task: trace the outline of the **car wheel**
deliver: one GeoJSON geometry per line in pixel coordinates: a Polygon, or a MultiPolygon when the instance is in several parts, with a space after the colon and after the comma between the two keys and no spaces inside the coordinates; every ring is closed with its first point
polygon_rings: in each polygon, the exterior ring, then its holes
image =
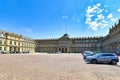
{"type": "Polygon", "coordinates": [[[85,56],[83,56],[83,59],[85,59],[85,56]]]}
{"type": "Polygon", "coordinates": [[[83,58],[86,59],[86,57],[83,58]]]}
{"type": "Polygon", "coordinates": [[[116,60],[112,60],[111,62],[114,66],[115,64],[116,66],[117,62],[116,60]]]}
{"type": "Polygon", "coordinates": [[[94,59],[90,62],[93,64],[96,64],[97,62],[98,61],[94,59]]]}

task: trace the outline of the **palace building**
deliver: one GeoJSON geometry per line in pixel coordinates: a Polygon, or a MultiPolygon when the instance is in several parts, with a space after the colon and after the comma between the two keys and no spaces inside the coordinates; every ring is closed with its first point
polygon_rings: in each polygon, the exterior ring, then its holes
{"type": "Polygon", "coordinates": [[[111,52],[120,53],[120,19],[117,25],[116,22],[114,26],[111,27],[113,28],[110,28],[109,33],[108,35],[103,38],[101,42],[102,46],[102,50],[105,52],[111,52]]]}
{"type": "Polygon", "coordinates": [[[21,35],[16,34],[1,30],[0,31],[0,53],[20,53],[31,52],[29,53],[35,52],[35,44],[34,40],[27,37],[25,37],[21,35]]]}
{"type": "Polygon", "coordinates": [[[101,48],[99,45],[99,40],[103,38],[101,37],[89,37],[75,38],[70,38],[68,34],[64,34],[61,38],[55,39],[39,39],[34,41],[38,44],[36,44],[36,50],[34,51],[38,52],[42,52],[53,53],[59,52],[64,53],[78,53],[82,52],[86,50],[97,51],[95,50],[100,50],[101,48]]]}
{"type": "Polygon", "coordinates": [[[57,39],[36,39],[35,42],[36,42],[36,46],[35,51],[38,52],[57,53],[55,52],[68,53],[79,53],[87,50],[94,51],[107,52],[111,52],[120,53],[120,20],[119,20],[118,24],[114,24],[116,25],[109,30],[109,34],[107,36],[103,37],[86,37],[74,38],[70,38],[68,34],[65,34],[61,37],[57,39]]]}
{"type": "Polygon", "coordinates": [[[0,31],[0,53],[21,53],[28,52],[32,53],[33,52],[39,52],[56,53],[80,53],[84,51],[94,51],[107,52],[111,52],[120,53],[120,19],[119,22],[116,24],[111,28],[110,27],[109,34],[103,37],[85,37],[73,38],[69,37],[69,35],[68,34],[64,34],[62,37],[54,39],[35,39],[35,40],[24,36],[8,32],[1,30],[0,31]]]}

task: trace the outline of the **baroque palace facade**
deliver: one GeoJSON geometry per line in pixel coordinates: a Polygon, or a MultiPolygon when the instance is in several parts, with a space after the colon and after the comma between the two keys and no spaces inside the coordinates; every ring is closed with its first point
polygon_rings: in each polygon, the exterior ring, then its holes
{"type": "Polygon", "coordinates": [[[67,35],[69,34],[64,34],[61,38],[55,39],[45,39],[41,40],[43,39],[40,40],[40,39],[34,41],[37,43],[35,52],[36,51],[37,52],[41,52],[54,53],[58,52],[65,53],[76,53],[81,52],[86,50],[97,51],[95,50],[100,49],[100,46],[97,44],[99,44],[99,40],[103,38],[101,37],[91,37],[77,38],[71,38],[67,35]]]}
{"type": "Polygon", "coordinates": [[[108,35],[103,38],[101,42],[102,46],[102,50],[105,52],[111,52],[120,53],[120,19],[117,25],[116,22],[114,26],[111,27],[113,28],[110,28],[109,33],[108,35]]]}
{"type": "Polygon", "coordinates": [[[54,53],[58,52],[67,53],[77,53],[82,52],[86,50],[94,51],[107,52],[111,52],[120,53],[120,19],[117,25],[116,23],[111,29],[110,27],[109,34],[107,36],[103,37],[85,37],[75,38],[71,38],[67,35],[69,34],[64,34],[61,38],[55,39],[36,39],[35,42],[37,43],[36,46],[35,51],[38,52],[43,52],[54,53]]]}
{"type": "Polygon", "coordinates": [[[0,53],[24,53],[28,52],[26,53],[31,52],[29,53],[35,52],[35,44],[34,40],[27,37],[24,37],[24,36],[12,33],[1,30],[0,31],[0,53]]]}
{"type": "Polygon", "coordinates": [[[8,32],[1,30],[0,31],[0,54],[1,52],[12,53],[16,53],[31,52],[29,53],[35,52],[39,52],[56,53],[80,53],[87,50],[93,51],[108,52],[120,53],[120,19],[119,22],[116,24],[111,28],[110,27],[109,34],[104,37],[84,37],[74,38],[70,38],[68,34],[64,34],[62,37],[55,39],[36,39],[34,40],[30,38],[22,36],[23,35],[20,35],[8,32]]]}

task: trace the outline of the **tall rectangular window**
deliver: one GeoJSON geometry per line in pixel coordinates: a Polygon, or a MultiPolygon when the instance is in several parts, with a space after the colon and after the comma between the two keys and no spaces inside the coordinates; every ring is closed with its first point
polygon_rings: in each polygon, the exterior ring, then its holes
{"type": "Polygon", "coordinates": [[[0,50],[2,50],[2,47],[0,47],[0,50]]]}
{"type": "Polygon", "coordinates": [[[4,37],[6,37],[6,34],[3,34],[4,37]]]}
{"type": "Polygon", "coordinates": [[[10,41],[10,45],[12,45],[12,41],[10,41]]]}
{"type": "Polygon", "coordinates": [[[14,45],[16,45],[16,41],[14,41],[14,45]]]}
{"type": "Polygon", "coordinates": [[[19,47],[20,46],[20,42],[18,42],[19,47]]]}
{"type": "Polygon", "coordinates": [[[4,45],[6,45],[6,41],[4,41],[4,45]]]}
{"type": "Polygon", "coordinates": [[[0,44],[2,44],[2,40],[0,40],[0,44]]]}
{"type": "Polygon", "coordinates": [[[6,47],[4,47],[4,51],[6,51],[6,47]]]}

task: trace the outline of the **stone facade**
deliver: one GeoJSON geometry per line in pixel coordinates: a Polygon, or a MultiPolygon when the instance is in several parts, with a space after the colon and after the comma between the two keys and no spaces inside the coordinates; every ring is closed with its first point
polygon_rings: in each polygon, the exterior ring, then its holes
{"type": "Polygon", "coordinates": [[[120,19],[117,25],[116,23],[111,29],[110,27],[109,34],[103,38],[101,42],[102,44],[102,50],[105,52],[111,52],[120,53],[120,19]]]}
{"type": "Polygon", "coordinates": [[[58,52],[59,54],[59,52],[66,53],[79,53],[84,51],[87,50],[95,51],[100,50],[100,46],[97,44],[99,44],[99,40],[103,38],[101,37],[91,37],[77,38],[71,38],[67,35],[69,34],[64,34],[61,38],[55,39],[45,39],[41,40],[39,39],[34,41],[38,44],[36,44],[36,50],[34,51],[39,52],[43,52],[54,53],[58,52]]]}
{"type": "Polygon", "coordinates": [[[33,39],[28,38],[21,35],[16,34],[8,32],[1,30],[0,31],[0,53],[18,53],[31,52],[35,52],[35,43],[33,39]]]}

